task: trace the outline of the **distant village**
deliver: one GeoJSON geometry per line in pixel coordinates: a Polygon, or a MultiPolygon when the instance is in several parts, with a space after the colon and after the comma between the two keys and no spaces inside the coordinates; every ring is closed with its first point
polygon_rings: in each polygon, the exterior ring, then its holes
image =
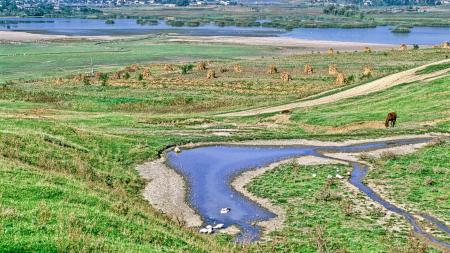
{"type": "Polygon", "coordinates": [[[237,2],[230,0],[161,0],[49,0],[45,1],[39,0],[11,0],[9,1],[0,1],[0,8],[6,4],[14,4],[19,9],[30,9],[38,7],[44,5],[52,5],[54,9],[58,9],[64,7],[68,7],[81,8],[85,7],[90,8],[114,7],[129,6],[149,6],[153,5],[158,6],[172,7],[181,6],[196,6],[219,5],[227,6],[232,5],[236,5],[237,2]]]}
{"type": "MultiPolygon", "coordinates": [[[[171,8],[169,7],[186,6],[207,6],[216,5],[229,6],[238,4],[237,0],[0,0],[0,10],[4,9],[7,5],[13,5],[18,10],[27,10],[45,6],[58,10],[62,8],[72,8],[76,9],[91,8],[122,7],[129,6],[161,6],[171,8]]],[[[414,12],[428,12],[428,6],[418,6],[413,7],[406,5],[402,6],[386,6],[384,12],[389,13],[414,12]]],[[[328,5],[351,6],[355,4],[338,4],[336,0],[311,0],[308,2],[312,5],[328,5]]],[[[360,7],[362,5],[366,7],[376,6],[375,1],[377,0],[365,0],[361,1],[358,1],[360,7]]],[[[450,4],[450,0],[434,0],[434,5],[445,4],[450,4]]],[[[415,0],[416,4],[421,4],[421,0],[415,0]]],[[[265,1],[260,1],[261,5],[265,1]]],[[[388,1],[396,1],[394,0],[385,0],[388,1]]]]}

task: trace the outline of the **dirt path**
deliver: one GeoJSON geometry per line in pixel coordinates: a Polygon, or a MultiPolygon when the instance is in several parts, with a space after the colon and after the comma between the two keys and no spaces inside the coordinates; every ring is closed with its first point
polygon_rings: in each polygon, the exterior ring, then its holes
{"type": "Polygon", "coordinates": [[[416,72],[425,68],[431,65],[450,62],[450,59],[446,59],[428,64],[408,70],[387,76],[359,86],[316,99],[306,100],[272,107],[260,108],[237,112],[228,113],[219,115],[218,116],[228,117],[241,116],[250,116],[269,113],[279,112],[285,110],[315,106],[323,104],[330,103],[349,98],[368,94],[390,88],[403,83],[426,80],[448,73],[450,68],[428,74],[416,75],[416,72]]]}

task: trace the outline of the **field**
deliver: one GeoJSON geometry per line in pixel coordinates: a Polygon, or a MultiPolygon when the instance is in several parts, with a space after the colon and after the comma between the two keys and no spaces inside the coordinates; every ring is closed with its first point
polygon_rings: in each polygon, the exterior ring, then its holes
{"type": "MultiPolygon", "coordinates": [[[[107,42],[96,44],[90,42],[5,44],[1,46],[1,81],[12,80],[0,86],[0,194],[0,251],[30,251],[55,252],[59,251],[180,252],[237,252],[298,251],[313,252],[322,246],[330,250],[346,249],[350,252],[399,250],[412,246],[415,239],[409,237],[407,225],[398,234],[375,222],[381,219],[379,211],[366,207],[367,218],[354,214],[347,216],[342,209],[344,201],[316,202],[315,197],[324,185],[324,180],[305,180],[312,170],[324,176],[336,166],[324,166],[316,168],[286,165],[255,180],[248,189],[286,208],[290,214],[286,228],[271,235],[274,240],[266,244],[244,246],[231,244],[228,236],[200,236],[196,231],[182,228],[182,221],[172,221],[152,208],[140,195],[145,183],[134,170],[137,164],[156,157],[167,147],[191,142],[296,138],[336,140],[365,138],[391,135],[450,131],[448,85],[450,77],[446,76],[434,80],[401,85],[378,93],[311,108],[294,110],[289,114],[274,114],[244,117],[218,117],[220,113],[289,102],[325,91],[334,92],[336,88],[345,89],[396,72],[443,59],[449,52],[442,49],[427,49],[370,53],[310,54],[284,57],[279,51],[261,47],[183,44],[158,44],[154,38],[132,42],[107,42]],[[335,84],[335,77],[328,73],[329,64],[336,64],[351,80],[341,84],[335,84]],[[392,110],[399,113],[398,128],[384,129],[383,122],[386,112],[392,110]],[[208,70],[196,70],[196,64],[206,60],[206,68],[216,70],[217,78],[206,79],[208,70]],[[101,71],[107,78],[88,76],[91,55],[97,71],[101,71]],[[364,64],[370,64],[373,70],[370,77],[362,77],[364,64]],[[291,73],[292,80],[284,83],[279,76],[284,71],[291,73]],[[310,75],[304,74],[304,64],[311,64],[315,71],[310,75]],[[279,73],[271,74],[266,73],[269,66],[275,64],[279,73]],[[181,66],[194,65],[185,75],[181,73],[181,66]],[[324,245],[316,243],[314,235],[324,237],[324,245]],[[165,70],[165,63],[173,65],[173,70],[165,70]],[[113,76],[120,70],[125,70],[118,79],[113,76]],[[279,185],[283,178],[289,178],[286,185],[279,185]],[[240,64],[241,72],[233,70],[236,64],[240,64]]],[[[418,156],[396,157],[384,162],[371,161],[382,169],[369,174],[370,182],[396,185],[385,190],[396,195],[395,200],[413,206],[419,210],[429,211],[448,222],[448,200],[434,201],[448,194],[448,189],[438,187],[447,184],[446,152],[448,143],[425,148],[418,156]],[[415,167],[415,163],[433,164],[432,171],[439,173],[431,184],[412,189],[430,175],[415,167]],[[396,184],[399,176],[406,179],[407,184],[396,184]],[[406,173],[403,164],[417,173],[406,173]]],[[[333,191],[348,196],[343,185],[331,185],[333,191]]],[[[429,252],[438,251],[430,247],[429,252]]]]}
{"type": "Polygon", "coordinates": [[[108,41],[72,41],[25,43],[8,43],[0,44],[0,82],[12,79],[38,79],[53,76],[60,76],[66,74],[90,72],[92,66],[96,71],[111,70],[129,64],[159,62],[177,62],[198,59],[233,59],[233,58],[270,55],[269,51],[276,52],[276,48],[265,47],[245,47],[237,45],[210,45],[206,46],[191,44],[167,43],[160,37],[143,38],[108,41]]]}

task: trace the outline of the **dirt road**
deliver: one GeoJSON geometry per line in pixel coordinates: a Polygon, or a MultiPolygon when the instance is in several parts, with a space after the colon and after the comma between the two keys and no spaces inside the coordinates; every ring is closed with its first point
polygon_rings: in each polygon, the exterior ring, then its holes
{"type": "Polygon", "coordinates": [[[428,74],[417,75],[416,72],[425,68],[428,66],[438,64],[450,62],[450,59],[445,59],[408,70],[387,76],[349,89],[326,96],[315,99],[305,100],[287,104],[271,107],[260,108],[217,115],[225,117],[246,116],[250,116],[262,114],[279,112],[285,110],[315,106],[323,104],[330,103],[349,98],[368,94],[390,88],[399,84],[430,79],[448,73],[450,68],[428,74]]]}

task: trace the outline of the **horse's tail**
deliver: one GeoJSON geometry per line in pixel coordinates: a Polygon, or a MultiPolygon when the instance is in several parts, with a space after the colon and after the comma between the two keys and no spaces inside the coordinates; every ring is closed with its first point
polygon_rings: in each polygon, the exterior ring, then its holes
{"type": "Polygon", "coordinates": [[[385,123],[385,127],[388,127],[389,125],[389,114],[386,118],[385,123]]]}

